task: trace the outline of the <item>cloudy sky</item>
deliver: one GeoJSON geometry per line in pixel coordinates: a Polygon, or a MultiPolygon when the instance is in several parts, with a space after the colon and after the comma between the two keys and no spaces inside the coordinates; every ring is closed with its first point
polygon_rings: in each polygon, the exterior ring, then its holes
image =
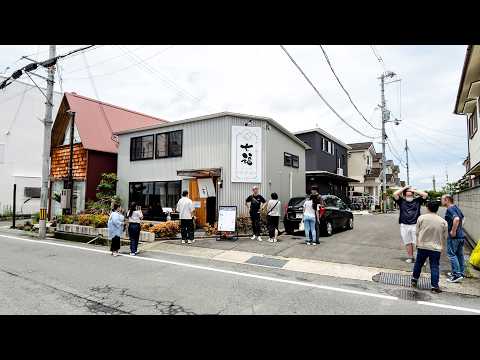
{"type": "MultiPolygon", "coordinates": [[[[214,112],[229,111],[272,117],[291,131],[320,127],[346,143],[369,141],[346,126],[325,105],[284,53],[279,46],[239,46],[131,45],[125,46],[105,45],[65,59],[60,63],[61,87],[63,91],[69,91],[173,121],[214,112]]],[[[466,46],[375,46],[387,69],[396,72],[403,81],[387,85],[386,93],[387,105],[395,118],[402,119],[401,125],[387,124],[387,134],[392,142],[395,155],[387,148],[387,158],[405,160],[404,143],[407,138],[410,149],[410,177],[412,185],[426,189],[431,188],[433,174],[439,187],[445,183],[447,168],[450,181],[459,179],[464,173],[462,162],[467,153],[466,122],[463,116],[452,115],[465,54],[466,46]]],[[[368,45],[363,46],[325,45],[325,49],[338,76],[360,110],[376,127],[380,127],[380,111],[374,109],[380,102],[380,88],[378,76],[384,70],[368,45]]],[[[374,142],[377,151],[381,151],[379,132],[368,125],[355,110],[336,81],[318,45],[305,46],[285,46],[326,99],[346,121],[365,134],[378,137],[374,142]]],[[[23,55],[42,60],[48,58],[48,46],[23,45],[19,46],[0,46],[0,73],[8,74],[28,61],[18,59],[23,55]]],[[[82,45],[58,45],[59,55],[82,45]]],[[[402,167],[401,178],[406,180],[406,170],[402,167]]],[[[60,81],[55,89],[60,91],[60,81]]]]}

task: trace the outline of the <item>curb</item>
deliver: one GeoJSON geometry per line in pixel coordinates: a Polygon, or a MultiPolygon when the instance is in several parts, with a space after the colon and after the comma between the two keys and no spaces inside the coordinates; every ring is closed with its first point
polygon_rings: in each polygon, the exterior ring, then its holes
{"type": "MultiPolygon", "coordinates": [[[[156,252],[184,256],[256,266],[265,267],[273,269],[283,270],[355,280],[374,282],[373,277],[381,272],[385,272],[411,276],[411,272],[391,269],[371,267],[349,264],[338,263],[307,259],[267,255],[259,253],[248,252],[232,250],[225,250],[199,247],[184,244],[180,245],[168,243],[161,243],[157,242],[139,249],[143,252],[156,252]],[[279,265],[273,265],[276,261],[279,265]],[[155,249],[155,247],[160,247],[160,249],[155,249]]],[[[460,284],[450,284],[441,278],[440,284],[445,293],[449,293],[475,296],[480,297],[480,287],[474,287],[466,288],[460,284]]]]}

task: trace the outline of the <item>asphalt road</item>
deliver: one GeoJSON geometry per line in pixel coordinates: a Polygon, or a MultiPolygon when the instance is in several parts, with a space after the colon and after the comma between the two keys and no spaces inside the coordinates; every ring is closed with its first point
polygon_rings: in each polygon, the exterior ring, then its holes
{"type": "Polygon", "coordinates": [[[103,247],[60,241],[43,241],[0,234],[0,314],[210,314],[472,314],[480,311],[478,298],[448,294],[434,295],[427,292],[417,292],[416,300],[425,302],[402,300],[398,298],[400,288],[386,286],[371,282],[341,279],[291,272],[285,270],[163,254],[133,257],[128,256],[112,257],[103,247]]]}

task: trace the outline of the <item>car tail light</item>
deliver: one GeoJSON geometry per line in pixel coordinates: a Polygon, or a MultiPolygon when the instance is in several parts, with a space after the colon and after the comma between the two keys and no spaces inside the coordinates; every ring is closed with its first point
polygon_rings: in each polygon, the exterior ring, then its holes
{"type": "Polygon", "coordinates": [[[288,205],[287,203],[284,207],[284,214],[287,214],[288,209],[288,205]]]}
{"type": "Polygon", "coordinates": [[[325,213],[326,210],[325,207],[321,206],[323,207],[320,207],[319,212],[319,218],[322,218],[325,213]]]}

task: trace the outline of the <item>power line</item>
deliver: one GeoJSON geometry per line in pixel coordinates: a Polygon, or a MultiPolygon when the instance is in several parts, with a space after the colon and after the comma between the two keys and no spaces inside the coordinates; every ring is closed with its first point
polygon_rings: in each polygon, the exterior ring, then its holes
{"type": "Polygon", "coordinates": [[[92,87],[94,91],[95,97],[100,108],[106,123],[110,131],[111,134],[112,132],[111,140],[115,142],[116,143],[118,143],[117,139],[113,134],[113,130],[109,121],[102,102],[100,101],[97,89],[94,81],[91,75],[90,68],[85,53],[83,53],[83,57],[86,67],[87,72],[89,75],[92,87]]]}
{"type": "MultiPolygon", "coordinates": [[[[94,78],[108,76],[115,74],[121,71],[123,71],[127,69],[137,65],[142,62],[144,62],[153,58],[165,52],[174,46],[175,45],[172,45],[159,51],[146,58],[142,59],[141,60],[122,68],[109,73],[99,74],[95,74],[91,76],[94,78]]],[[[64,80],[78,80],[89,79],[89,77],[75,77],[73,78],[68,78],[64,80]]]]}
{"type": "Polygon", "coordinates": [[[362,132],[358,130],[347,122],[344,118],[340,116],[337,112],[326,100],[321,94],[312,82],[304,72],[301,67],[297,64],[293,58],[288,52],[283,45],[279,45],[285,53],[289,58],[291,62],[295,65],[300,72],[310,85],[325,104],[340,120],[353,130],[359,134],[367,138],[372,139],[376,139],[376,137],[371,136],[367,135],[362,132]]]}
{"type": "Polygon", "coordinates": [[[374,129],[376,130],[380,130],[382,129],[376,127],[368,120],[366,118],[353,101],[349,93],[345,88],[336,73],[333,67],[325,50],[322,45],[319,45],[322,51],[327,63],[340,86],[343,90],[347,96],[350,102],[356,110],[361,117],[374,129]]]}
{"type": "MultiPolygon", "coordinates": [[[[172,80],[168,79],[167,77],[152,66],[145,62],[146,61],[141,59],[135,54],[130,54],[123,50],[127,56],[136,61],[137,58],[141,60],[135,65],[137,65],[144,70],[153,75],[155,75],[168,87],[176,91],[177,93],[197,102],[202,102],[203,100],[192,94],[182,88],[172,80]]],[[[210,112],[214,110],[207,106],[210,112]]]]}
{"type": "MultiPolygon", "coordinates": [[[[122,54],[111,57],[108,58],[98,62],[94,63],[89,66],[91,68],[110,61],[124,56],[125,54],[122,53],[122,54]]],[[[85,70],[85,67],[80,67],[82,68],[77,68],[73,70],[63,73],[65,74],[69,74],[77,72],[83,70],[85,70]]],[[[144,45],[128,51],[131,52],[138,50],[147,46],[148,45],[144,45]]]]}
{"type": "Polygon", "coordinates": [[[378,49],[377,51],[374,45],[369,45],[374,55],[378,61],[381,65],[385,72],[387,71],[386,68],[385,64],[382,58],[378,53],[378,49]]]}
{"type": "MultiPolygon", "coordinates": [[[[0,84],[0,89],[2,89],[9,85],[17,79],[19,78],[25,73],[33,72],[35,70],[40,66],[46,68],[51,68],[56,65],[59,59],[66,58],[80,52],[87,51],[88,49],[92,49],[97,45],[90,45],[85,47],[73,50],[67,53],[62,55],[54,56],[54,57],[41,62],[34,60],[30,63],[15,71],[0,84]]],[[[36,85],[34,81],[32,81],[36,85]]]]}

